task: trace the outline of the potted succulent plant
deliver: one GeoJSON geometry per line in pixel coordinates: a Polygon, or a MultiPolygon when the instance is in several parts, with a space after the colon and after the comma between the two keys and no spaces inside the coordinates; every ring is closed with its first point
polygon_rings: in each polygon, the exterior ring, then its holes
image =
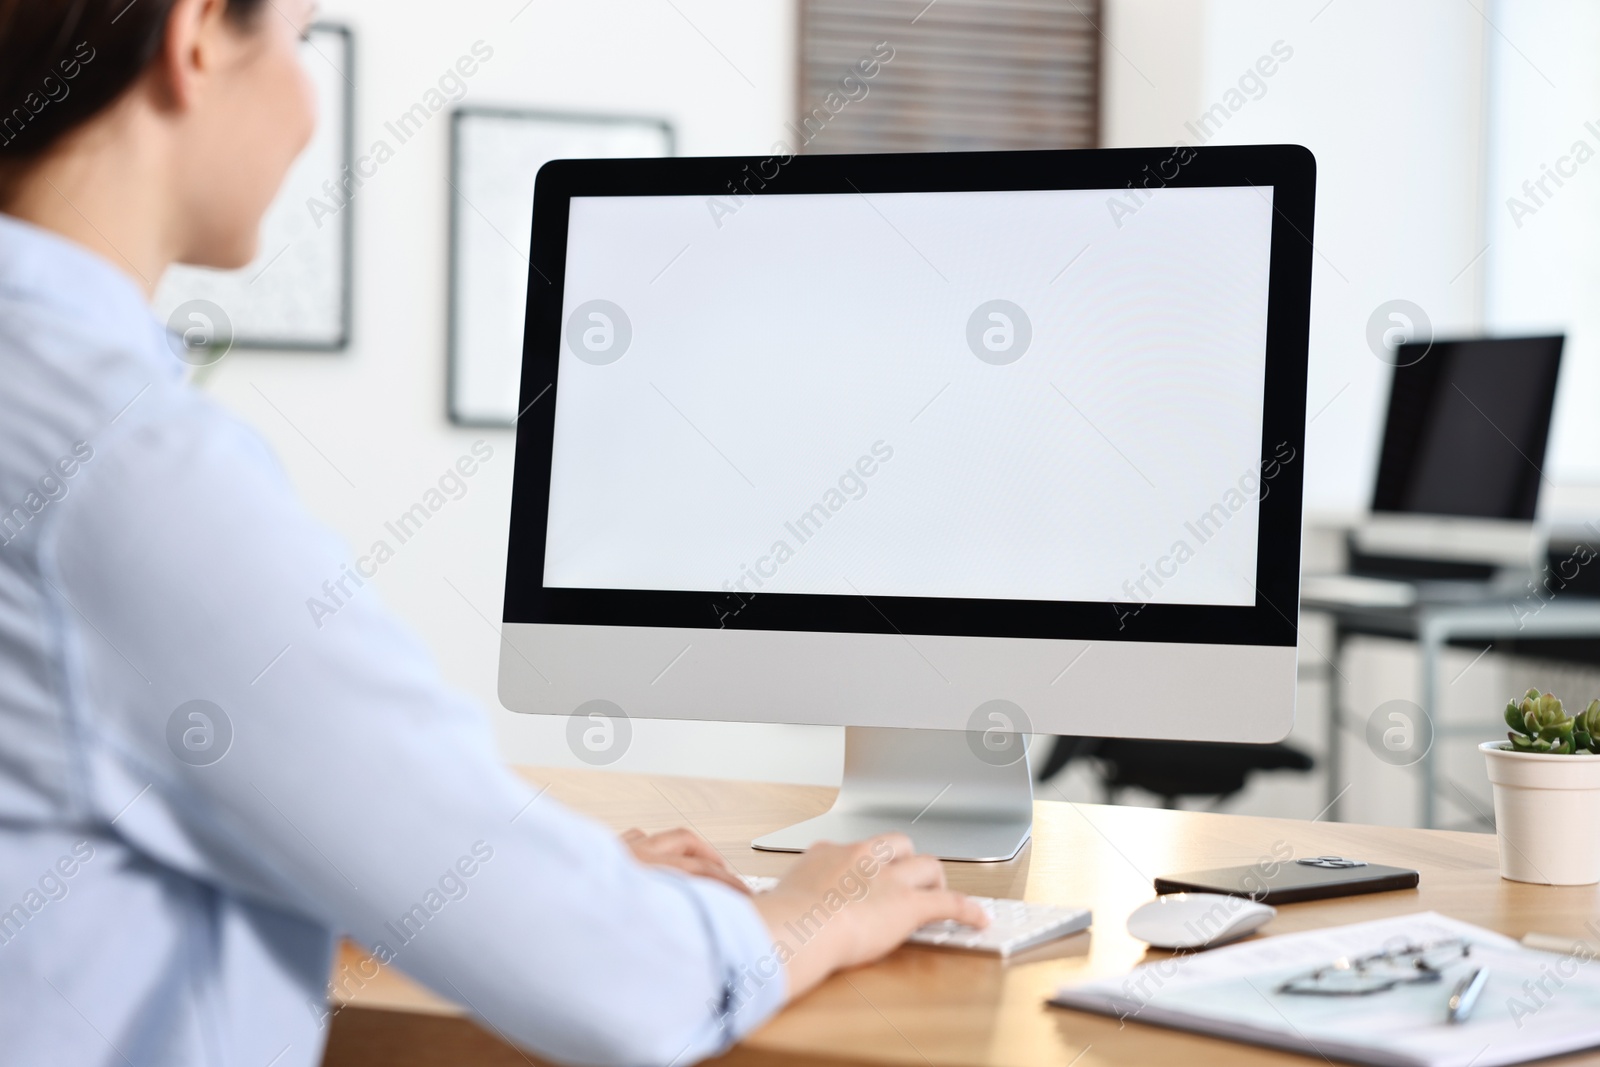
{"type": "Polygon", "coordinates": [[[1600,883],[1600,700],[1594,700],[1576,717],[1569,716],[1559,698],[1530,688],[1524,696],[1509,702],[1504,713],[1510,739],[1479,745],[1487,760],[1489,778],[1493,786],[1501,875],[1509,880],[1560,885],[1600,883]]]}

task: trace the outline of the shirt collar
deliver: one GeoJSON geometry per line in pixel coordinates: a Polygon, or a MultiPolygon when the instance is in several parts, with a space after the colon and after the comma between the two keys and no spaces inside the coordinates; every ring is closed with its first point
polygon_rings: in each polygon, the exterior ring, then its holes
{"type": "Polygon", "coordinates": [[[183,366],[167,343],[168,331],[157,321],[141,288],[119,268],[95,253],[51,231],[0,212],[0,296],[46,307],[71,318],[77,325],[160,360],[175,373],[181,373],[183,366]]]}

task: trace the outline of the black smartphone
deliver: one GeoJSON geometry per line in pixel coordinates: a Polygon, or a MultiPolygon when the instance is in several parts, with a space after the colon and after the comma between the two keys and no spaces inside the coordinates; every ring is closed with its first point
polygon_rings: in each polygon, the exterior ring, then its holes
{"type": "Polygon", "coordinates": [[[1201,892],[1246,897],[1265,904],[1279,904],[1386,891],[1416,888],[1420,879],[1417,871],[1333,856],[1318,856],[1247,866],[1198,871],[1157,878],[1153,882],[1156,893],[1201,892]]]}

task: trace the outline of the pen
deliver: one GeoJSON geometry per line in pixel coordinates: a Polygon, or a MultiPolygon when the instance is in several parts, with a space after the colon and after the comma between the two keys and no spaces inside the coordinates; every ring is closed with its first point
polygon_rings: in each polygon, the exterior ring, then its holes
{"type": "Polygon", "coordinates": [[[1487,980],[1489,972],[1488,967],[1479,967],[1460,981],[1455,988],[1448,1001],[1448,1021],[1453,1024],[1463,1022],[1469,1017],[1487,980]]]}

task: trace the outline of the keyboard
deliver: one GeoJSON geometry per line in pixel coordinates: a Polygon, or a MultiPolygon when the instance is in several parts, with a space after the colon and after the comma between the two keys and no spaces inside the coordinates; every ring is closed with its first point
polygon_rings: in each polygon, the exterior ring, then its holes
{"type": "MultiPolygon", "coordinates": [[[[1092,924],[1092,913],[1089,909],[1067,907],[1008,899],[970,896],[989,916],[990,926],[981,930],[953,921],[943,921],[922,926],[909,937],[908,942],[924,946],[988,954],[1003,958],[1086,929],[1092,924]]],[[[765,876],[744,876],[743,880],[753,893],[765,892],[776,886],[779,879],[765,876]]]]}
{"type": "Polygon", "coordinates": [[[1348,607],[1409,608],[1418,601],[1418,587],[1408,582],[1351,575],[1307,575],[1302,578],[1301,595],[1304,601],[1331,603],[1348,607]]]}

